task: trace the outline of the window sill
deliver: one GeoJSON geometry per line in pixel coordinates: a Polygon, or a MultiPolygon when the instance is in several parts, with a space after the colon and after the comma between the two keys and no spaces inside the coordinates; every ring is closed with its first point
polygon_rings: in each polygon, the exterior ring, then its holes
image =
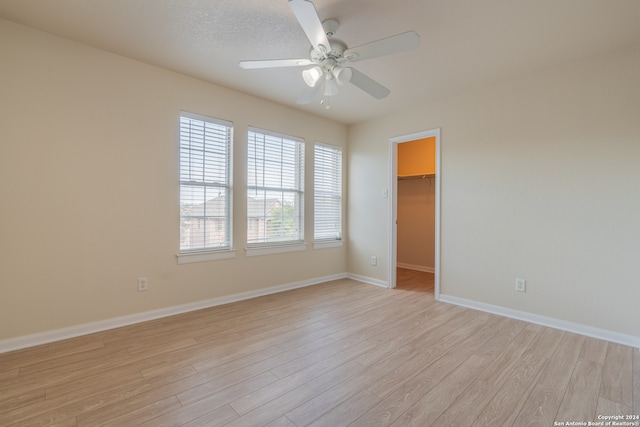
{"type": "Polygon", "coordinates": [[[219,251],[200,252],[186,253],[182,253],[177,255],[177,260],[178,264],[185,264],[202,262],[218,260],[230,259],[235,258],[236,254],[236,250],[223,250],[219,251]]]}
{"type": "Polygon", "coordinates": [[[245,249],[247,257],[267,255],[285,253],[291,252],[302,251],[306,250],[308,244],[302,243],[296,243],[294,244],[288,244],[268,246],[250,247],[245,249]]]}
{"type": "Polygon", "coordinates": [[[314,250],[338,247],[342,247],[344,244],[343,240],[327,240],[325,241],[317,241],[313,243],[313,248],[314,250]]]}

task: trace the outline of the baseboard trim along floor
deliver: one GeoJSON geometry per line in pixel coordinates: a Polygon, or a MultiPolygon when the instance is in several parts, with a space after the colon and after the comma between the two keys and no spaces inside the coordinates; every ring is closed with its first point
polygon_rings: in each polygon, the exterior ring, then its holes
{"type": "MultiPolygon", "coordinates": [[[[160,309],[94,322],[0,341],[0,354],[12,351],[44,344],[152,320],[253,298],[303,287],[317,285],[328,281],[348,278],[381,287],[388,287],[387,282],[355,274],[342,273],[251,291],[160,309]]],[[[438,300],[444,302],[545,326],[633,347],[640,348],[640,337],[633,336],[535,314],[484,303],[448,295],[440,294],[438,300]]]]}
{"type": "Polygon", "coordinates": [[[579,324],[558,319],[517,310],[507,308],[462,298],[448,295],[440,294],[439,301],[445,302],[502,316],[520,320],[586,336],[616,343],[633,347],[640,348],[640,337],[633,336],[585,325],[579,324]]]}
{"type": "Polygon", "coordinates": [[[334,280],[348,278],[346,273],[327,276],[261,289],[190,303],[154,310],[69,327],[4,340],[0,340],[0,353],[12,351],[49,343],[116,328],[198,310],[281,292],[308,286],[312,286],[334,280]]]}

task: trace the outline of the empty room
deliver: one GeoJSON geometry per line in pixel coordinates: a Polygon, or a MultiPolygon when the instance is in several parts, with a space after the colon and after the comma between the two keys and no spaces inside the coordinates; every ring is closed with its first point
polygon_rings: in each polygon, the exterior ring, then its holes
{"type": "Polygon", "coordinates": [[[137,0],[0,0],[0,426],[189,426],[640,426],[640,0],[439,0],[379,2],[364,0],[137,0]]]}

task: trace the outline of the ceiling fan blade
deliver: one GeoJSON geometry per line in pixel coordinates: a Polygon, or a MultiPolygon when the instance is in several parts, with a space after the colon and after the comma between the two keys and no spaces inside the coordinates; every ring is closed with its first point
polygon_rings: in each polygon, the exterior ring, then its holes
{"type": "Polygon", "coordinates": [[[287,67],[291,67],[311,65],[312,61],[308,59],[281,59],[277,60],[256,60],[240,61],[239,66],[244,69],[257,69],[268,68],[287,67]]]}
{"type": "Polygon", "coordinates": [[[310,87],[305,85],[305,89],[298,99],[296,104],[304,105],[309,104],[312,102],[319,90],[322,85],[320,82],[313,87],[310,87]]]}
{"type": "Polygon", "coordinates": [[[410,31],[393,36],[368,43],[363,45],[348,49],[344,53],[344,58],[350,61],[358,61],[377,57],[414,49],[418,47],[420,42],[420,37],[414,31],[410,31]]]}
{"type": "Polygon", "coordinates": [[[390,91],[389,89],[383,86],[369,77],[355,69],[351,68],[352,74],[350,82],[365,92],[377,99],[382,99],[389,95],[390,91]]]}
{"type": "Polygon", "coordinates": [[[326,34],[313,3],[307,0],[289,0],[289,4],[298,21],[314,48],[322,52],[328,52],[330,49],[330,44],[327,38],[326,34]]]}

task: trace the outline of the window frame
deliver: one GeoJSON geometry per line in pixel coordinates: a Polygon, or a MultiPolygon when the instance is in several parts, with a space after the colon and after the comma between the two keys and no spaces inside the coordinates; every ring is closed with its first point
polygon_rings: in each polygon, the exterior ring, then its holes
{"type": "MultiPolygon", "coordinates": [[[[232,258],[236,255],[233,246],[233,135],[234,131],[233,122],[225,120],[188,112],[181,110],[179,118],[179,128],[178,132],[179,146],[179,158],[178,177],[179,181],[180,235],[179,251],[177,256],[179,264],[207,261],[211,260],[232,258]],[[195,195],[198,187],[202,187],[203,208],[205,213],[202,218],[206,221],[220,216],[206,216],[206,204],[209,200],[208,191],[220,192],[221,188],[225,198],[222,219],[223,241],[221,245],[208,245],[206,231],[203,232],[203,245],[189,248],[183,247],[184,229],[183,201],[186,196],[186,189],[191,188],[195,195]],[[202,143],[202,148],[197,149],[192,147],[193,141],[191,134],[183,134],[184,121],[190,124],[200,122],[203,130],[202,143]],[[222,142],[223,156],[214,156],[211,163],[207,165],[206,155],[208,142],[210,150],[213,144],[222,142]],[[197,169],[190,164],[186,170],[183,164],[186,155],[189,159],[199,152],[202,157],[202,171],[193,172],[197,169]],[[225,136],[216,140],[206,138],[206,129],[207,125],[221,126],[222,132],[225,136]],[[201,176],[194,179],[185,179],[184,172],[201,176]],[[216,167],[220,164],[224,165],[221,175],[216,167]],[[212,176],[222,176],[222,180],[210,180],[212,176]],[[189,141],[189,147],[185,150],[184,143],[185,139],[189,141]]],[[[210,225],[217,228],[221,225],[216,221],[210,225]]],[[[216,151],[220,152],[220,147],[216,147],[216,151]]]]}

